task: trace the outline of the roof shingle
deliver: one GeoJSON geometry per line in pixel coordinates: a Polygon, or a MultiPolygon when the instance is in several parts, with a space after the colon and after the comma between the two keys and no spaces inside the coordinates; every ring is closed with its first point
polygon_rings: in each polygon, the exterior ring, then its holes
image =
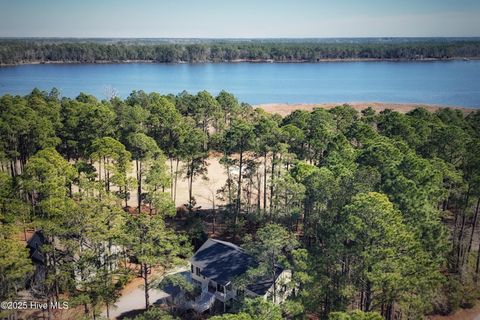
{"type": "MultiPolygon", "coordinates": [[[[237,277],[245,273],[249,268],[256,267],[258,264],[253,257],[248,254],[240,247],[231,243],[214,239],[208,239],[198,250],[192,258],[191,261],[193,265],[200,268],[202,275],[222,285],[226,285],[237,277]]],[[[262,279],[254,284],[248,285],[247,289],[259,295],[264,295],[273,283],[273,279],[262,279]]],[[[284,270],[278,266],[276,272],[276,278],[284,270]]]]}

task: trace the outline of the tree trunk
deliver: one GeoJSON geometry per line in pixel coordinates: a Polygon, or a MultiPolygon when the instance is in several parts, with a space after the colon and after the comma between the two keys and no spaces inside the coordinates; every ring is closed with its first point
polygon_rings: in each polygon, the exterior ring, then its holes
{"type": "Polygon", "coordinates": [[[480,205],[480,196],[477,201],[477,203],[474,215],[474,219],[473,219],[471,231],[469,243],[466,256],[468,257],[471,251],[473,241],[474,233],[476,227],[478,216],[479,209],[480,205]]]}
{"type": "Polygon", "coordinates": [[[367,281],[366,283],[365,298],[365,302],[363,311],[368,312],[371,310],[372,296],[371,288],[371,284],[370,281],[367,281]]]}
{"type": "Polygon", "coordinates": [[[386,311],[386,320],[393,320],[394,309],[394,305],[393,303],[389,303],[387,306],[386,311]]]}
{"type": "Polygon", "coordinates": [[[242,176],[243,156],[243,148],[240,149],[239,169],[238,183],[237,196],[237,203],[236,207],[235,222],[234,220],[235,227],[237,226],[238,218],[239,215],[241,210],[241,198],[242,180],[242,176]]]}
{"type": "MultiPolygon", "coordinates": [[[[110,190],[110,173],[106,166],[105,168],[106,172],[106,185],[107,191],[109,194],[110,190]]],[[[107,159],[106,158],[106,162],[107,166],[109,164],[109,160],[107,159]]]]}
{"type": "Polygon", "coordinates": [[[103,161],[104,173],[104,189],[107,190],[107,168],[106,161],[105,157],[103,157],[103,161]]]}
{"type": "Polygon", "coordinates": [[[203,151],[204,150],[206,153],[208,150],[208,143],[210,135],[209,136],[208,128],[208,124],[207,119],[204,119],[203,124],[203,131],[207,137],[207,139],[204,139],[203,151]]]}
{"type": "Polygon", "coordinates": [[[275,254],[276,253],[272,254],[272,267],[271,265],[273,272],[272,270],[273,287],[273,302],[275,305],[276,301],[276,279],[275,274],[276,276],[275,263],[275,254]]]}
{"type": "Polygon", "coordinates": [[[361,290],[359,305],[359,309],[361,310],[363,309],[364,297],[364,290],[361,290]]]}
{"type": "Polygon", "coordinates": [[[305,245],[310,246],[310,238],[308,234],[309,226],[310,222],[309,220],[310,212],[312,205],[307,197],[306,199],[305,197],[304,204],[303,223],[303,233],[304,241],[305,245]]]}
{"type": "Polygon", "coordinates": [[[273,179],[275,175],[275,165],[276,157],[275,153],[273,153],[272,158],[271,173],[272,181],[270,187],[270,205],[269,203],[270,209],[269,207],[270,213],[270,221],[272,220],[273,208],[273,202],[274,190],[273,179]]]}
{"type": "Polygon", "coordinates": [[[261,187],[262,183],[261,178],[261,174],[258,170],[257,172],[257,207],[257,212],[260,213],[261,209],[261,194],[262,192],[261,187]]]}
{"type": "Polygon", "coordinates": [[[102,168],[101,159],[99,159],[98,162],[98,178],[99,184],[101,184],[102,178],[102,168]]]}
{"type": "Polygon", "coordinates": [[[57,276],[58,272],[57,271],[57,258],[55,252],[55,240],[52,236],[50,243],[52,244],[52,255],[53,269],[55,277],[53,282],[54,286],[54,292],[56,300],[58,301],[58,299],[60,292],[57,276]]]}
{"type": "Polygon", "coordinates": [[[252,202],[253,186],[253,181],[251,176],[248,181],[247,190],[247,214],[249,214],[252,206],[252,202]]]}
{"type": "Polygon", "coordinates": [[[52,311],[50,307],[51,301],[51,300],[49,297],[47,300],[47,318],[48,320],[52,320],[52,311]]]}
{"type": "Polygon", "coordinates": [[[479,271],[480,265],[480,240],[479,242],[477,253],[476,266],[475,272],[475,276],[474,279],[477,284],[479,271]]]}
{"type": "MultiPolygon", "coordinates": [[[[50,307],[51,303],[51,296],[50,287],[48,286],[46,290],[48,291],[46,292],[47,298],[47,314],[48,320],[51,320],[52,318],[52,312],[50,307]]],[[[48,272],[49,258],[49,254],[46,254],[45,256],[46,260],[46,264],[47,270],[45,276],[46,279],[48,275],[48,272]]]]}
{"type": "Polygon", "coordinates": [[[189,191],[189,204],[192,205],[193,195],[193,176],[194,160],[192,159],[190,166],[190,173],[188,189],[189,191]]]}
{"type": "Polygon", "coordinates": [[[169,157],[170,165],[170,192],[172,200],[173,200],[174,195],[173,188],[174,179],[173,174],[173,157],[171,156],[169,157]]]}
{"type": "Polygon", "coordinates": [[[212,213],[213,213],[212,230],[212,234],[215,235],[216,216],[215,199],[215,195],[213,195],[213,204],[212,202],[213,208],[212,213]]]}
{"type": "Polygon", "coordinates": [[[263,180],[264,188],[263,205],[264,211],[266,214],[267,206],[267,152],[265,152],[264,155],[264,182],[263,180]]]}
{"type": "Polygon", "coordinates": [[[124,194],[125,200],[125,208],[129,207],[128,206],[128,189],[126,184],[124,188],[125,188],[124,194]]]}
{"type": "Polygon", "coordinates": [[[136,160],[137,181],[137,197],[138,213],[141,213],[141,200],[142,184],[141,179],[142,181],[141,172],[141,162],[137,159],[136,160]]]}
{"type": "Polygon", "coordinates": [[[148,272],[148,265],[145,263],[143,263],[143,272],[144,284],[145,304],[145,308],[148,309],[149,305],[149,291],[148,272]]]}
{"type": "Polygon", "coordinates": [[[461,258],[462,248],[463,247],[462,243],[463,239],[466,220],[466,213],[470,196],[470,186],[469,186],[466,197],[465,198],[465,202],[464,207],[462,211],[462,219],[460,231],[458,235],[457,243],[456,262],[456,267],[459,268],[461,267],[460,262],[461,262],[461,258]]]}
{"type": "Polygon", "coordinates": [[[225,150],[224,154],[224,158],[227,159],[226,163],[227,175],[227,180],[228,204],[231,208],[232,204],[231,187],[231,183],[232,179],[231,178],[231,174],[229,160],[227,157],[227,154],[225,150]]]}
{"type": "Polygon", "coordinates": [[[16,163],[17,159],[15,157],[14,159],[11,163],[11,165],[12,177],[16,177],[17,175],[16,163]]]}
{"type": "Polygon", "coordinates": [[[323,309],[324,313],[323,315],[324,317],[322,318],[327,318],[328,315],[330,311],[329,302],[329,298],[328,293],[325,293],[324,298],[324,311],[323,309]]]}
{"type": "Polygon", "coordinates": [[[178,171],[179,163],[179,159],[176,159],[176,166],[175,173],[174,190],[174,200],[173,198],[174,202],[175,206],[176,206],[177,185],[178,177],[178,171]]]}

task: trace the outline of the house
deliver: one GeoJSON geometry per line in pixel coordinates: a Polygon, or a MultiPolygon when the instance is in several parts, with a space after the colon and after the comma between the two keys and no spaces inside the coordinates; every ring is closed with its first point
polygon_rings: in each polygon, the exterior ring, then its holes
{"type": "MultiPolygon", "coordinates": [[[[286,286],[291,280],[291,271],[278,266],[275,275],[275,279],[269,278],[262,279],[254,283],[248,285],[243,289],[235,288],[234,284],[234,280],[241,276],[249,269],[258,265],[254,258],[248,254],[240,247],[234,244],[228,242],[212,239],[208,239],[198,250],[192,258],[190,269],[192,282],[202,289],[202,293],[203,301],[208,302],[211,306],[215,300],[222,302],[224,306],[231,303],[239,300],[242,296],[271,298],[274,292],[274,281],[276,290],[275,303],[282,303],[292,291],[286,286]]],[[[205,305],[201,308],[204,309],[205,305]]]]}
{"type": "MultiPolygon", "coordinates": [[[[45,288],[46,268],[47,268],[43,245],[52,245],[41,230],[37,230],[27,242],[26,246],[29,251],[29,257],[35,267],[33,274],[27,280],[27,285],[33,290],[31,291],[42,293],[45,288]]],[[[55,240],[53,240],[55,250],[58,261],[65,263],[69,263],[78,259],[78,255],[73,257],[69,255],[67,251],[60,246],[55,244],[55,240]]],[[[86,275],[82,274],[80,269],[75,269],[72,274],[79,283],[84,280],[89,276],[94,276],[95,271],[88,270],[90,273],[86,275]]],[[[113,270],[118,268],[117,262],[106,259],[107,253],[99,255],[99,261],[102,265],[108,263],[109,268],[113,270]]],[[[108,255],[119,255],[122,251],[121,246],[110,246],[108,255]]],[[[87,251],[90,247],[89,242],[84,240],[81,246],[87,251]]],[[[107,247],[108,243],[103,244],[107,247]]]]}
{"type": "Polygon", "coordinates": [[[28,282],[28,286],[34,291],[38,290],[42,290],[46,275],[45,263],[44,259],[44,255],[42,251],[42,246],[48,243],[46,238],[41,231],[36,231],[28,241],[26,246],[29,251],[29,257],[35,267],[33,274],[29,277],[28,282]]]}

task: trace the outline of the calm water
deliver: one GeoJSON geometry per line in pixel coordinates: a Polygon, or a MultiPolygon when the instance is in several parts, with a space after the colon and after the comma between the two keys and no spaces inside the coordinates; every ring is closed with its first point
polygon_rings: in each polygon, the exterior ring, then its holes
{"type": "Polygon", "coordinates": [[[240,63],[202,64],[135,64],[29,65],[0,68],[0,94],[26,94],[36,87],[47,90],[57,86],[64,96],[74,97],[83,91],[104,99],[109,88],[113,88],[124,98],[133,90],[156,91],[162,93],[177,93],[183,90],[194,92],[205,89],[215,94],[224,89],[237,95],[240,100],[253,104],[262,103],[301,103],[378,101],[383,102],[428,103],[476,107],[480,107],[480,61],[453,61],[449,62],[348,62],[305,64],[240,63]]]}

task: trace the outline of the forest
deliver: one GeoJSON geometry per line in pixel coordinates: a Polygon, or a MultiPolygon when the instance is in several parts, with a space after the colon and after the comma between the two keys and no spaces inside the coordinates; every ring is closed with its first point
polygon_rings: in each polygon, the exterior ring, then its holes
{"type": "MultiPolygon", "coordinates": [[[[27,288],[47,302],[69,300],[71,309],[88,319],[100,319],[101,310],[111,308],[120,297],[122,288],[135,277],[141,277],[145,290],[145,305],[150,309],[135,319],[201,319],[202,315],[186,315],[152,306],[147,293],[149,288],[159,286],[152,270],[159,276],[185,262],[209,236],[254,248],[259,260],[266,259],[290,268],[295,285],[292,296],[280,306],[266,300],[247,300],[237,314],[217,314],[211,319],[418,319],[428,314],[447,314],[459,308],[471,308],[479,297],[480,248],[478,218],[480,202],[480,111],[467,113],[446,107],[432,113],[421,107],[404,114],[391,110],[377,112],[371,107],[358,112],[347,104],[329,110],[295,111],[283,118],[238,101],[233,94],[223,91],[215,96],[206,91],[165,95],[135,91],[126,98],[113,97],[102,101],[84,92],[74,99],[60,96],[56,88],[48,92],[35,89],[26,96],[3,95],[0,102],[0,301],[13,300],[27,288]],[[227,177],[222,188],[212,191],[213,206],[200,208],[195,197],[195,180],[207,184],[210,157],[218,157],[227,177]],[[46,239],[43,248],[45,280],[38,284],[30,277],[34,270],[24,240],[36,230],[46,239]],[[175,206],[177,188],[182,182],[188,185],[188,202],[175,206]]],[[[29,51],[33,60],[44,49],[29,51]]],[[[57,310],[47,309],[48,318],[52,320],[57,310]]],[[[72,57],[78,58],[76,49],[71,49],[72,57]]]]}
{"type": "Polygon", "coordinates": [[[181,39],[152,39],[37,39],[5,39],[0,39],[0,65],[12,65],[26,63],[77,63],[138,62],[181,63],[254,61],[287,62],[317,62],[327,60],[418,60],[475,59],[480,57],[480,40],[476,38],[397,38],[337,39],[282,39],[271,41],[258,39],[244,40],[227,39],[223,40],[181,39]]]}

